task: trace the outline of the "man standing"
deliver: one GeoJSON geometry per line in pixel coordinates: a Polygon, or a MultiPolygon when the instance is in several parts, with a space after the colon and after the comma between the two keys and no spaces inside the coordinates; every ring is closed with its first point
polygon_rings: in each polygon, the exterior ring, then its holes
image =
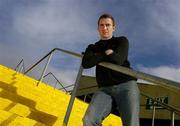
{"type": "Polygon", "coordinates": [[[96,66],[96,78],[99,88],[99,90],[94,94],[87,110],[84,116],[83,121],[84,126],[101,126],[103,119],[107,117],[110,114],[112,107],[116,106],[117,109],[122,119],[123,126],[139,126],[139,90],[137,86],[136,79],[132,77],[112,70],[99,65],[97,63],[104,62],[108,62],[122,66],[130,68],[130,64],[128,60],[128,42],[127,38],[122,36],[120,37],[113,37],[113,33],[116,27],[114,18],[108,14],[104,14],[99,17],[98,24],[98,31],[100,36],[100,40],[94,44],[90,44],[85,51],[84,56],[82,61],[82,65],[85,69],[90,68],[96,66]]]}

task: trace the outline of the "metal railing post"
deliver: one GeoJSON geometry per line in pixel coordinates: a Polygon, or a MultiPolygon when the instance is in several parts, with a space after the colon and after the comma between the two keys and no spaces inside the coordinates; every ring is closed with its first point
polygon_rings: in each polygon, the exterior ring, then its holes
{"type": "Polygon", "coordinates": [[[18,71],[19,67],[23,61],[23,58],[18,64],[14,70],[17,71],[18,71]]]}
{"type": "Polygon", "coordinates": [[[48,60],[44,68],[41,76],[37,84],[38,87],[39,84],[42,80],[46,71],[51,59],[52,55],[52,52],[49,56],[48,60]]]}
{"type": "Polygon", "coordinates": [[[20,67],[20,72],[23,73],[24,73],[24,64],[23,62],[21,69],[20,67]]]}
{"type": "Polygon", "coordinates": [[[14,70],[18,72],[23,73],[25,72],[24,60],[22,59],[18,64],[14,70]]]}
{"type": "MultiPolygon", "coordinates": [[[[46,83],[49,84],[50,80],[50,78],[49,76],[46,83]]],[[[45,77],[45,75],[43,78],[44,81],[45,77]]]]}
{"type": "MultiPolygon", "coordinates": [[[[44,78],[45,78],[50,75],[56,80],[56,82],[54,86],[55,89],[58,83],[62,88],[60,88],[67,92],[66,88],[64,87],[55,75],[51,72],[50,72],[43,77],[44,78]]],[[[49,81],[45,82],[48,83],[49,83],[49,81]]],[[[49,78],[50,78],[50,77],[49,76],[49,78]]]]}
{"type": "Polygon", "coordinates": [[[56,82],[54,86],[54,90],[56,88],[58,81],[56,79],[56,82]]]}
{"type": "Polygon", "coordinates": [[[174,111],[172,111],[171,114],[171,126],[174,126],[174,122],[175,118],[174,115],[175,117],[174,111]]]}
{"type": "Polygon", "coordinates": [[[83,101],[86,102],[86,100],[87,94],[86,96],[85,94],[84,99],[83,101]]]}
{"type": "Polygon", "coordinates": [[[154,126],[155,118],[155,112],[156,108],[154,103],[156,102],[154,100],[153,103],[153,107],[152,120],[152,126],[154,126]]]}
{"type": "Polygon", "coordinates": [[[63,126],[67,126],[69,120],[70,114],[72,109],[76,94],[79,84],[80,79],[83,71],[83,68],[81,64],[80,66],[76,80],[74,88],[72,92],[70,100],[68,105],[68,109],[67,109],[65,117],[64,116],[63,126]]]}

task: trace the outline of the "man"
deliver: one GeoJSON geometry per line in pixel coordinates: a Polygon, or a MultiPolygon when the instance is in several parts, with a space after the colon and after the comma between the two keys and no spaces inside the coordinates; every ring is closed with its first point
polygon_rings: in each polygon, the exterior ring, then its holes
{"type": "Polygon", "coordinates": [[[117,107],[118,112],[122,119],[123,126],[139,126],[139,90],[136,83],[136,79],[127,75],[123,74],[101,66],[97,63],[104,62],[108,62],[122,66],[130,68],[130,64],[128,60],[128,41],[126,37],[114,37],[113,34],[116,28],[114,18],[108,14],[104,14],[99,17],[98,24],[98,31],[100,36],[100,40],[94,44],[90,44],[85,51],[84,56],[82,61],[82,65],[85,69],[90,68],[96,66],[96,78],[99,88],[99,89],[94,95],[84,116],[83,121],[84,126],[101,126],[102,121],[110,114],[112,107],[117,107]]]}

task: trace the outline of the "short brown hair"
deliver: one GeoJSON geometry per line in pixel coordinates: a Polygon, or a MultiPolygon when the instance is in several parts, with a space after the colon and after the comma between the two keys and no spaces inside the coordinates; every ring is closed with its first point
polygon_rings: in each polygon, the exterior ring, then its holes
{"type": "Polygon", "coordinates": [[[104,18],[110,18],[112,21],[114,27],[115,25],[115,21],[112,15],[105,13],[106,14],[102,14],[99,18],[98,21],[98,25],[99,25],[100,20],[104,18]]]}

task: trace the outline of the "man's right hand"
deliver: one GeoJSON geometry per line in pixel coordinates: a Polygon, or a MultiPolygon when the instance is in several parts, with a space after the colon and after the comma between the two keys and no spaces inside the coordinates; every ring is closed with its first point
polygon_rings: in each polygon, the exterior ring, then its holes
{"type": "Polygon", "coordinates": [[[113,53],[113,50],[111,49],[109,49],[104,52],[106,53],[104,54],[109,55],[113,53]]]}

